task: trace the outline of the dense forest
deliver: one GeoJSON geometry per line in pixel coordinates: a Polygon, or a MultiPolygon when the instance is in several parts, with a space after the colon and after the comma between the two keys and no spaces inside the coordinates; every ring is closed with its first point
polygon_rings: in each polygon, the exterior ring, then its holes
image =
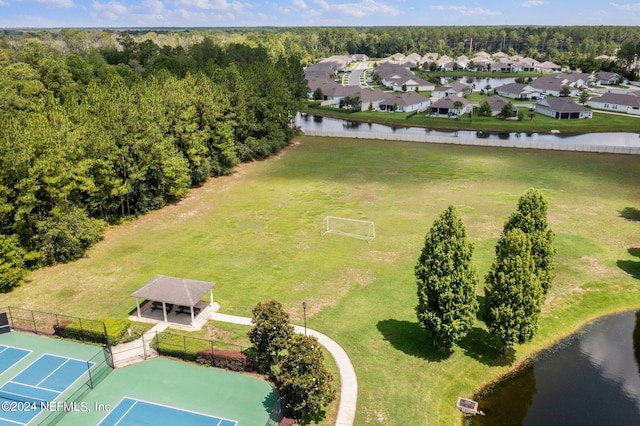
{"type": "Polygon", "coordinates": [[[100,239],[105,226],[156,209],[185,196],[189,188],[203,183],[209,177],[230,173],[239,162],[265,158],[289,143],[295,131],[290,125],[299,101],[308,92],[302,66],[334,54],[361,53],[377,59],[396,53],[472,54],[477,51],[516,53],[585,70],[619,68],[633,74],[632,65],[640,53],[640,27],[447,27],[281,28],[114,30],[101,29],[0,30],[0,292],[20,284],[27,269],[73,260],[84,255],[87,248],[100,239]]]}
{"type": "Polygon", "coordinates": [[[294,57],[270,57],[263,48],[234,43],[221,46],[206,39],[191,46],[188,53],[179,48],[162,49],[152,42],[137,42],[128,34],[118,35],[119,48],[90,49],[76,53],[63,53],[38,39],[29,38],[19,50],[5,44],[0,52],[0,287],[6,290],[21,283],[25,269],[67,261],[83,256],[86,248],[100,239],[105,225],[161,207],[184,196],[191,187],[202,183],[211,176],[227,174],[240,162],[267,157],[289,143],[294,133],[290,122],[297,108],[296,101],[307,93],[301,62],[294,57]]]}

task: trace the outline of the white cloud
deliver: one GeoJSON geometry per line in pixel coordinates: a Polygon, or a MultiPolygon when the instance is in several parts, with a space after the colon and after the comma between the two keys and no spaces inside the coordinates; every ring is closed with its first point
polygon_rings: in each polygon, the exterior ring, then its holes
{"type": "Polygon", "coordinates": [[[186,7],[191,7],[204,10],[234,11],[240,12],[246,8],[246,5],[242,3],[233,1],[228,3],[227,0],[178,0],[177,3],[178,5],[186,7]]]}
{"type": "Polygon", "coordinates": [[[640,12],[640,3],[630,4],[629,4],[610,3],[611,6],[619,10],[627,12],[640,12]]]}
{"type": "Polygon", "coordinates": [[[37,0],[38,3],[48,6],[56,8],[70,8],[74,6],[74,4],[72,0],[37,0]]]}
{"type": "Polygon", "coordinates": [[[314,4],[318,5],[324,13],[323,15],[329,14],[333,16],[344,17],[361,17],[379,14],[389,16],[394,16],[399,14],[399,10],[396,8],[387,4],[373,0],[363,0],[357,3],[330,4],[325,0],[312,0],[314,4]]]}
{"type": "Polygon", "coordinates": [[[502,15],[502,12],[485,9],[479,7],[471,8],[466,6],[446,5],[448,6],[439,5],[435,5],[430,7],[432,10],[443,11],[448,10],[460,13],[461,15],[468,16],[478,16],[482,15],[487,16],[495,16],[502,15]]]}
{"type": "Polygon", "coordinates": [[[520,6],[525,8],[532,7],[541,6],[547,3],[545,2],[547,1],[535,0],[529,0],[520,4],[520,6]]]}

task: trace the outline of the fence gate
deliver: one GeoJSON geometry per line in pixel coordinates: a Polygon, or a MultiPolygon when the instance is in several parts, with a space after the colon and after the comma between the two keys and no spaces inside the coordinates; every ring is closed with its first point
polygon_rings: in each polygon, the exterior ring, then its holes
{"type": "Polygon", "coordinates": [[[130,342],[118,344],[117,346],[111,346],[111,356],[114,368],[119,368],[145,361],[148,359],[158,357],[158,353],[150,347],[152,340],[153,333],[145,333],[138,339],[130,342]]]}

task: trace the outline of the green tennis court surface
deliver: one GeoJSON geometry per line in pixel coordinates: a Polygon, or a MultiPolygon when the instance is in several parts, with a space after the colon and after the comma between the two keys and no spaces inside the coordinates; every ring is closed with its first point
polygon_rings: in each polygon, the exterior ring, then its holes
{"type": "Polygon", "coordinates": [[[236,426],[237,422],[231,420],[168,406],[130,398],[123,398],[114,409],[113,408],[108,416],[100,422],[99,426],[134,426],[168,424],[187,426],[191,425],[196,426],[200,425],[223,426],[236,426]]]}
{"type": "MultiPolygon", "coordinates": [[[[265,425],[269,420],[272,425],[279,421],[271,422],[270,415],[275,406],[279,406],[279,396],[269,383],[257,376],[237,373],[166,358],[157,358],[120,369],[100,374],[98,384],[89,390],[89,375],[85,374],[71,385],[69,389],[61,393],[60,389],[72,380],[65,380],[67,370],[72,376],[79,374],[68,360],[93,360],[99,363],[90,370],[95,377],[98,367],[103,368],[100,359],[104,360],[102,347],[19,332],[0,334],[0,352],[4,348],[15,348],[32,352],[25,354],[19,351],[10,351],[4,357],[0,354],[0,388],[19,393],[25,393],[24,386],[39,389],[22,397],[22,401],[56,397],[52,411],[37,413],[28,425],[55,424],[61,426],[96,425],[105,420],[114,412],[121,409],[120,402],[126,398],[137,402],[132,409],[134,415],[132,423],[116,423],[121,426],[128,424],[143,425],[143,417],[156,416],[154,426],[162,424],[188,425],[189,419],[199,418],[198,424],[213,424],[219,426],[265,425]],[[55,404],[68,401],[71,396],[75,404],[68,410],[55,404]],[[168,423],[164,421],[171,416],[178,416],[179,420],[168,423]],[[144,414],[136,414],[141,408],[144,414]],[[224,423],[228,419],[234,423],[224,423]],[[65,372],[56,375],[55,371],[65,372]]],[[[24,425],[28,418],[11,419],[0,420],[0,426],[9,425],[13,426],[24,425]]],[[[8,413],[0,411],[0,416],[8,413]]],[[[87,371],[86,361],[83,370],[87,371]]]]}

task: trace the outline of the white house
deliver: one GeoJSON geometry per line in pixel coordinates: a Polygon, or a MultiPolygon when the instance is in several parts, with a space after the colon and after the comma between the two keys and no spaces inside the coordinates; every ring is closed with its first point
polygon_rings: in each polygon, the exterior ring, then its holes
{"type": "Polygon", "coordinates": [[[454,118],[458,118],[464,114],[471,112],[471,106],[466,99],[455,95],[450,95],[433,102],[430,107],[431,116],[454,118]],[[459,101],[460,105],[456,105],[459,101]]]}
{"type": "Polygon", "coordinates": [[[383,111],[398,112],[405,112],[422,111],[426,109],[431,103],[430,99],[426,98],[415,91],[401,94],[402,95],[395,95],[387,96],[383,101],[379,103],[379,109],[383,111]]]}
{"type": "Polygon", "coordinates": [[[570,98],[563,97],[561,98],[547,98],[539,100],[534,106],[534,111],[538,113],[559,119],[585,119],[592,118],[592,112],[590,109],[576,103],[570,98]]]}
{"type": "Polygon", "coordinates": [[[602,96],[595,98],[591,98],[587,103],[591,108],[602,109],[627,113],[629,114],[640,115],[640,96],[632,94],[610,93],[610,92],[602,95],[602,96]]]}

